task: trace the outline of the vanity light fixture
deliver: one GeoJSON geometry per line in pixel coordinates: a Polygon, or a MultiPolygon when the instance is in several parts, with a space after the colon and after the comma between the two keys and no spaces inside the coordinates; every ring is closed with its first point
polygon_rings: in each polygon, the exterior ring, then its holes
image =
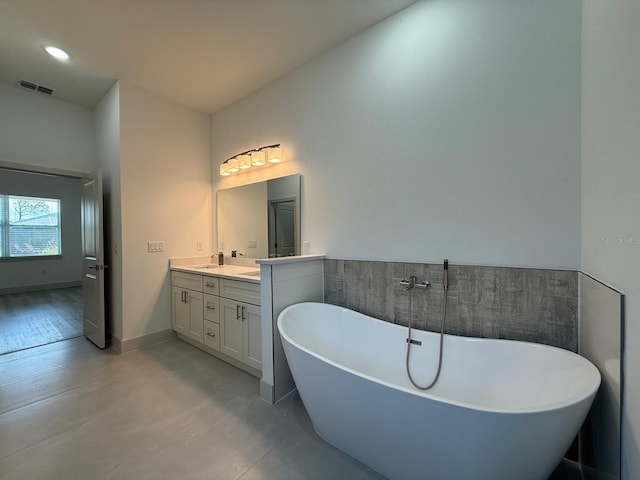
{"type": "Polygon", "coordinates": [[[243,170],[245,170],[251,168],[251,162],[250,155],[246,154],[245,154],[238,156],[238,160],[239,168],[243,170]]]}
{"type": "Polygon", "coordinates": [[[231,174],[230,170],[229,172],[229,167],[228,163],[225,162],[220,165],[220,176],[230,176],[231,174]]]}
{"type": "Polygon", "coordinates": [[[237,154],[224,161],[220,166],[220,176],[226,176],[243,171],[246,171],[253,167],[259,167],[275,163],[280,163],[282,160],[282,149],[280,144],[274,144],[253,149],[237,154]]]}
{"type": "Polygon", "coordinates": [[[264,166],[265,164],[265,158],[266,156],[264,151],[260,150],[251,153],[251,160],[252,166],[264,166]]]}
{"type": "Polygon", "coordinates": [[[229,172],[231,173],[235,173],[239,172],[239,159],[236,157],[232,158],[228,161],[229,168],[229,172]]]}
{"type": "Polygon", "coordinates": [[[268,153],[268,159],[269,163],[280,163],[282,158],[282,152],[280,146],[278,146],[280,145],[269,148],[268,153]]]}

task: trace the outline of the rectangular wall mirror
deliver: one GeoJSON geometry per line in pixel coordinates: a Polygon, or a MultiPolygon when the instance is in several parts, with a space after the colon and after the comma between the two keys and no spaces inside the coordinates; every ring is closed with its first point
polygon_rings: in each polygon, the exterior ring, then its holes
{"type": "Polygon", "coordinates": [[[250,258],[271,258],[287,256],[300,255],[300,174],[293,175],[226,189],[218,190],[216,195],[217,209],[217,243],[219,251],[223,251],[225,255],[231,255],[231,251],[236,251],[238,255],[250,258]]]}

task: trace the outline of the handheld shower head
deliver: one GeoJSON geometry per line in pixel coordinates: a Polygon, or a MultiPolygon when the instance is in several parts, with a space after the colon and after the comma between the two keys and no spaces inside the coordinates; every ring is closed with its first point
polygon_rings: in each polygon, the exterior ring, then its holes
{"type": "Polygon", "coordinates": [[[443,283],[444,289],[448,289],[449,284],[448,283],[448,259],[444,259],[443,266],[443,272],[444,278],[443,283]]]}

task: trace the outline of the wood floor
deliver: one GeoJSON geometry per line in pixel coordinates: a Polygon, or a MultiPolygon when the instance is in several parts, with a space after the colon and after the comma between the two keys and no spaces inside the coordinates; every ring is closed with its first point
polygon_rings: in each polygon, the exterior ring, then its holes
{"type": "Polygon", "coordinates": [[[21,350],[77,337],[82,335],[82,291],[81,287],[50,290],[0,295],[0,354],[21,350]]]}

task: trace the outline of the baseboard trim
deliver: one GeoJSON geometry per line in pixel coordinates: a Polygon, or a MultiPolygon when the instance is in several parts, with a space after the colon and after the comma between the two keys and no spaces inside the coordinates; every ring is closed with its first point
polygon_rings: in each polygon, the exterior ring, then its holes
{"type": "Polygon", "coordinates": [[[260,398],[271,405],[275,404],[275,391],[274,386],[267,383],[262,380],[260,382],[260,398]]]}
{"type": "Polygon", "coordinates": [[[0,295],[8,294],[21,293],[49,290],[77,287],[82,287],[82,281],[77,281],[75,282],[67,282],[51,284],[30,285],[15,287],[4,288],[0,289],[0,295]]]}
{"type": "Polygon", "coordinates": [[[167,329],[149,334],[124,340],[121,340],[115,337],[111,337],[111,347],[118,353],[123,354],[173,339],[176,337],[175,332],[171,329],[167,329]]]}

